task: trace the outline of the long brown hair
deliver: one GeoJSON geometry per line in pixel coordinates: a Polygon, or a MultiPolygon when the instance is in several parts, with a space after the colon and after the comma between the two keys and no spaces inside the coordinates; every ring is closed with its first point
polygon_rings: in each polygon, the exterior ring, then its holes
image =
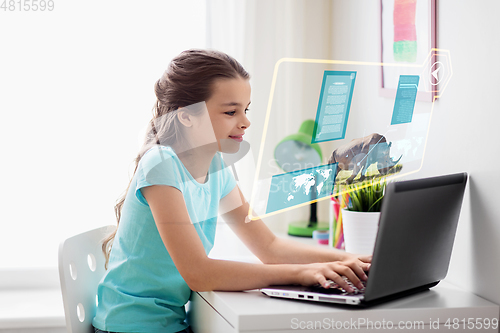
{"type": "MultiPolygon", "coordinates": [[[[170,145],[182,139],[182,132],[174,111],[209,99],[212,93],[212,88],[215,80],[238,78],[249,79],[249,74],[234,58],[224,53],[213,50],[191,49],[181,53],[173,59],[160,79],[155,83],[154,88],[157,100],[153,108],[153,117],[150,121],[143,146],[135,159],[135,165],[134,176],[137,169],[139,162],[146,151],[156,144],[170,145]]],[[[114,208],[117,221],[117,229],[103,240],[102,249],[106,259],[106,269],[108,263],[111,249],[121,217],[121,213],[132,179],[124,193],[118,200],[114,208]]]]}

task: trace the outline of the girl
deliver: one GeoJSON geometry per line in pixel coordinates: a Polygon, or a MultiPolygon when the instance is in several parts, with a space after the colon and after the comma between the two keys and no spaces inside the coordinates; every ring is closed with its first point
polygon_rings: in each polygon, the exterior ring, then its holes
{"type": "Polygon", "coordinates": [[[109,268],[98,288],[98,305],[93,324],[97,332],[188,332],[184,305],[189,299],[191,291],[230,290],[234,291],[258,288],[275,284],[328,285],[327,280],[333,280],[347,290],[352,290],[341,276],[346,276],[354,285],[362,287],[360,280],[365,280],[371,257],[360,257],[340,251],[310,247],[277,238],[261,220],[245,223],[249,208],[228,168],[224,168],[220,152],[229,153],[237,152],[250,123],[246,115],[250,101],[249,75],[236,60],[221,52],[202,50],[187,50],[174,58],[163,75],[155,84],[157,100],[145,143],[136,159],[136,169],[126,194],[115,208],[119,226],[113,235],[104,241],[103,246],[109,268]],[[212,259],[207,256],[213,245],[216,224],[219,213],[237,235],[264,264],[255,264],[212,259]]]}

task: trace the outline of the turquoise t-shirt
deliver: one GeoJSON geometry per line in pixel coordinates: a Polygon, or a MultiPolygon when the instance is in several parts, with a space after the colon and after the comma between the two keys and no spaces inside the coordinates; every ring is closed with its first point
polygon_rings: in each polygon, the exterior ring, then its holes
{"type": "Polygon", "coordinates": [[[189,299],[192,292],[176,268],[159,234],[149,206],[139,189],[153,185],[166,185],[174,187],[182,191],[191,221],[195,227],[207,254],[213,248],[219,203],[236,185],[234,178],[224,164],[218,152],[211,163],[207,181],[202,184],[195,181],[170,147],[156,146],[147,151],[141,159],[128,191],[122,210],[121,219],[111,252],[108,268],[98,288],[98,304],[93,324],[98,329],[114,332],[177,332],[187,327],[185,320],[186,315],[184,306],[189,299]]]}

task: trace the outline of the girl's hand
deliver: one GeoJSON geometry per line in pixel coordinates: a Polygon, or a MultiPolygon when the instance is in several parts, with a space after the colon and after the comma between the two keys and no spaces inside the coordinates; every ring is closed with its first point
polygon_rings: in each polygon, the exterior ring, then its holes
{"type": "Polygon", "coordinates": [[[364,256],[362,261],[357,256],[352,255],[352,257],[341,261],[322,263],[306,264],[299,274],[299,280],[300,284],[308,286],[309,285],[319,284],[328,289],[330,285],[326,280],[331,280],[338,284],[342,288],[348,292],[352,292],[354,291],[343,278],[343,276],[347,277],[357,289],[362,289],[363,287],[361,280],[367,281],[367,276],[365,273],[369,268],[370,264],[363,260],[369,261],[370,258],[364,256]]]}
{"type": "Polygon", "coordinates": [[[343,261],[347,261],[357,259],[363,263],[367,264],[362,267],[364,271],[368,271],[371,265],[370,266],[372,259],[372,255],[361,255],[345,252],[343,255],[341,260],[343,261]]]}

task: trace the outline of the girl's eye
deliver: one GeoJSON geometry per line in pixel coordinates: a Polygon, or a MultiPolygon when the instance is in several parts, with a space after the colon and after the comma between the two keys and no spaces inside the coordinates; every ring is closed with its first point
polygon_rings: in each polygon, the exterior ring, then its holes
{"type": "MultiPolygon", "coordinates": [[[[224,113],[230,116],[234,116],[236,113],[235,109],[234,111],[229,111],[224,113]]],[[[250,110],[248,108],[244,110],[245,114],[250,110]]]]}

